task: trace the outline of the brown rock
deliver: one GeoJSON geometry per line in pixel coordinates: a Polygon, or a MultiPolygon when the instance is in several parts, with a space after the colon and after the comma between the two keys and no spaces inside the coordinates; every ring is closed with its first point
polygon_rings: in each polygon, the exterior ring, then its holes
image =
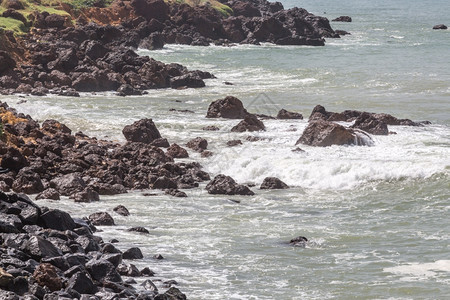
{"type": "Polygon", "coordinates": [[[258,131],[264,131],[265,129],[263,122],[258,119],[255,115],[250,114],[246,116],[245,116],[244,120],[243,120],[231,129],[232,132],[238,132],[251,131],[249,132],[258,131]]]}
{"type": "Polygon", "coordinates": [[[317,146],[324,147],[334,145],[363,145],[366,143],[356,135],[353,130],[347,129],[343,126],[335,123],[324,121],[313,121],[307,126],[299,140],[296,143],[296,145],[301,143],[312,146],[317,146]]]}
{"type": "Polygon", "coordinates": [[[115,225],[114,220],[107,212],[99,212],[91,214],[88,218],[91,221],[93,225],[106,226],[108,226],[115,225]]]}
{"type": "Polygon", "coordinates": [[[208,143],[206,139],[199,137],[198,137],[189,141],[186,145],[187,147],[199,152],[201,152],[207,149],[207,147],[208,143]]]}
{"type": "Polygon", "coordinates": [[[247,186],[237,184],[234,179],[229,176],[226,176],[222,174],[219,174],[211,181],[207,184],[206,189],[209,194],[214,194],[237,195],[255,195],[247,186]]]}
{"type": "Polygon", "coordinates": [[[289,186],[279,179],[275,177],[266,177],[260,187],[260,189],[288,189],[289,187],[289,186]]]}
{"type": "Polygon", "coordinates": [[[352,128],[356,128],[367,132],[371,134],[378,135],[388,135],[388,128],[386,123],[379,119],[374,117],[372,114],[367,113],[363,113],[356,119],[354,124],[350,127],[352,128]]]}
{"type": "Polygon", "coordinates": [[[278,112],[277,117],[277,119],[303,119],[303,116],[299,113],[294,112],[290,112],[284,109],[282,109],[278,112]]]}
{"type": "Polygon", "coordinates": [[[131,142],[141,142],[147,144],[152,142],[157,139],[162,138],[156,126],[151,119],[142,119],[135,122],[131,125],[128,125],[123,128],[122,132],[127,140],[131,142]]]}
{"type": "Polygon", "coordinates": [[[48,263],[44,263],[39,265],[36,269],[33,274],[33,277],[40,286],[49,288],[51,292],[52,291],[57,291],[59,290],[63,287],[63,283],[60,277],[58,276],[56,267],[48,263]]]}
{"type": "Polygon", "coordinates": [[[187,150],[175,143],[173,143],[167,150],[166,154],[173,158],[188,158],[189,156],[187,150]]]}
{"type": "Polygon", "coordinates": [[[209,105],[208,111],[206,117],[209,118],[216,118],[223,117],[221,118],[239,119],[243,119],[248,113],[240,100],[236,98],[231,96],[227,96],[226,98],[217,100],[213,102],[209,105]]]}

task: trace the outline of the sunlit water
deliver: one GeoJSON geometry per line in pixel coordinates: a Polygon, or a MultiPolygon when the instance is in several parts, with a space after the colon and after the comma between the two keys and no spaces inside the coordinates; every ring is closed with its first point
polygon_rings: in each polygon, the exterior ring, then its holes
{"type": "Polygon", "coordinates": [[[76,131],[123,142],[121,131],[124,126],[144,117],[153,118],[163,136],[182,145],[196,136],[205,137],[214,156],[202,159],[198,153],[190,152],[190,160],[199,161],[212,176],[221,173],[231,176],[241,183],[254,184],[255,197],[211,196],[202,187],[186,191],[188,198],[174,198],[157,191],[155,196],[144,196],[142,191],[101,198],[100,203],[78,204],[66,199],[58,202],[38,201],[42,205],[65,209],[81,217],[97,211],[111,211],[117,226],[100,228],[105,241],[116,237],[122,250],[137,244],[143,251],[146,259],[134,262],[140,267],[148,266],[157,272],[156,280],[176,279],[189,299],[374,299],[446,299],[450,293],[449,220],[450,190],[450,46],[449,31],[433,31],[431,26],[442,23],[450,24],[447,1],[284,1],[286,7],[298,5],[331,19],[343,15],[351,15],[353,23],[332,23],[333,28],[347,30],[353,35],[328,41],[325,47],[281,47],[272,45],[224,47],[197,47],[169,45],[162,50],[139,52],[166,62],[175,62],[214,73],[219,78],[206,81],[207,88],[180,90],[151,90],[147,96],[120,98],[110,94],[84,95],[80,98],[48,97],[4,97],[0,99],[41,121],[52,118],[60,120],[76,131]],[[376,136],[372,147],[338,147],[316,148],[300,145],[305,152],[292,152],[313,107],[320,103],[332,112],[350,109],[390,113],[398,117],[432,121],[432,125],[421,127],[389,127],[396,135],[376,136]],[[205,119],[209,102],[232,94],[242,100],[250,112],[274,115],[282,108],[303,113],[305,120],[264,120],[267,130],[260,133],[229,133],[238,120],[205,119]],[[266,176],[277,176],[292,188],[281,191],[262,191],[257,188],[266,176]],[[290,247],[286,242],[299,235],[307,236],[309,241],[305,248],[290,247]],[[125,217],[112,213],[112,208],[121,203],[131,211],[131,217],[125,217]],[[131,226],[144,226],[150,230],[150,236],[127,232],[131,226]],[[231,139],[242,139],[243,145],[231,148],[224,144],[231,139]],[[202,131],[206,125],[219,126],[219,132],[202,131]],[[170,108],[191,110],[195,113],[169,112],[170,108]],[[261,137],[257,142],[245,141],[248,135],[261,137]],[[161,254],[166,258],[159,261],[152,259],[153,254],[161,254]]]}

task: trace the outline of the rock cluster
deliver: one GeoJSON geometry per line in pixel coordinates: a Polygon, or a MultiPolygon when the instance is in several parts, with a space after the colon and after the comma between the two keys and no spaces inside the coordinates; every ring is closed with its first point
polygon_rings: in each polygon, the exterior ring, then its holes
{"type": "Polygon", "coordinates": [[[325,18],[313,15],[301,8],[284,9],[280,2],[271,3],[265,0],[242,1],[238,0],[224,1],[233,11],[232,16],[225,16],[208,5],[194,6],[174,3],[168,4],[163,0],[136,0],[128,1],[116,0],[110,7],[96,7],[85,9],[74,27],[71,21],[63,16],[46,12],[36,12],[30,15],[30,25],[21,13],[12,8],[4,12],[8,17],[20,19],[34,28],[31,33],[17,39],[10,33],[0,32],[0,92],[5,94],[20,93],[43,95],[50,93],[67,96],[77,96],[79,92],[115,91],[120,95],[140,95],[147,89],[166,88],[205,87],[203,79],[212,78],[212,74],[200,71],[190,71],[178,64],[165,64],[145,56],[138,56],[132,49],[142,48],[152,50],[162,48],[165,43],[173,43],[206,46],[210,44],[246,43],[257,44],[265,41],[281,45],[324,45],[324,37],[336,38],[340,36],[330,27],[329,21],[325,18]]]}
{"type": "Polygon", "coordinates": [[[309,123],[296,144],[300,143],[313,146],[350,145],[370,145],[372,142],[369,134],[378,135],[389,135],[388,125],[419,126],[430,123],[426,121],[418,123],[407,119],[399,119],[391,115],[383,113],[373,113],[351,110],[347,110],[341,113],[329,112],[321,105],[317,105],[313,110],[309,118],[309,123]],[[348,128],[334,122],[355,122],[348,128]]]}
{"type": "Polygon", "coordinates": [[[96,228],[89,219],[79,219],[73,218],[66,212],[56,209],[40,207],[24,195],[12,194],[0,193],[0,299],[117,299],[121,298],[134,299],[176,299],[183,300],[187,297],[176,288],[172,287],[165,292],[160,294],[157,288],[150,280],[146,280],[145,288],[139,290],[124,281],[122,276],[154,276],[153,272],[147,267],[139,271],[133,264],[123,261],[127,259],[139,259],[144,257],[138,248],[132,248],[123,252],[110,243],[104,242],[100,236],[94,235],[96,228]]]}
{"type": "MultiPolygon", "coordinates": [[[[162,149],[153,144],[162,140],[154,123],[149,119],[140,120],[124,128],[124,133],[130,141],[124,144],[91,138],[81,133],[72,134],[70,128],[54,120],[47,120],[40,125],[29,116],[18,114],[5,103],[0,103],[0,114],[3,119],[4,133],[0,142],[1,167],[5,171],[0,174],[0,189],[4,191],[14,190],[19,193],[34,194],[38,193],[37,198],[59,199],[60,196],[68,196],[78,202],[99,201],[99,195],[109,195],[123,193],[131,189],[172,189],[197,187],[198,183],[210,179],[208,174],[201,170],[199,163],[175,163],[173,157],[185,157],[179,154],[188,152],[179,151],[165,153],[162,149]]],[[[174,144],[170,147],[182,148],[174,144]]]]}

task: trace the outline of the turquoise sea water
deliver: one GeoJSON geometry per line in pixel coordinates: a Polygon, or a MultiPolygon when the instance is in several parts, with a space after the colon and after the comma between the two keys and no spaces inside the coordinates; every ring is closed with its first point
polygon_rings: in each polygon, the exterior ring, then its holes
{"type": "Polygon", "coordinates": [[[221,173],[231,176],[241,183],[255,184],[253,197],[229,197],[208,195],[203,187],[186,191],[188,198],[173,198],[156,191],[157,196],[143,196],[143,191],[102,198],[99,203],[77,204],[66,198],[58,202],[40,201],[41,205],[64,208],[80,217],[99,210],[111,211],[118,204],[124,204],[133,215],[128,218],[113,214],[118,226],[101,228],[104,239],[119,238],[121,250],[136,244],[144,251],[145,260],[135,262],[140,268],[148,266],[157,272],[155,283],[164,291],[160,280],[175,279],[190,299],[445,299],[450,295],[450,176],[450,31],[431,30],[436,23],[450,25],[449,1],[283,1],[285,7],[300,6],[311,12],[331,19],[343,15],[352,16],[353,23],[332,23],[333,28],[349,31],[352,35],[337,39],[328,39],[325,47],[283,47],[266,44],[261,46],[203,47],[168,45],[162,50],[138,52],[166,62],[175,62],[214,73],[219,78],[206,81],[207,88],[180,90],[151,90],[147,96],[119,98],[109,94],[85,95],[81,98],[45,97],[26,97],[27,103],[17,104],[24,99],[14,96],[0,99],[41,121],[50,118],[61,120],[75,131],[81,130],[92,135],[122,141],[121,128],[143,117],[153,118],[164,137],[181,145],[200,135],[208,140],[213,157],[202,158],[192,151],[188,160],[199,161],[212,176],[221,173]],[[292,152],[313,107],[319,103],[331,111],[350,109],[390,113],[398,117],[431,121],[432,125],[424,127],[390,127],[397,135],[375,137],[372,147],[339,147],[317,148],[301,146],[306,152],[292,152]],[[237,121],[205,119],[209,102],[233,94],[242,100],[249,111],[274,115],[281,108],[301,112],[306,120],[267,120],[265,132],[253,134],[264,139],[252,143],[244,141],[248,133],[229,133],[237,121]],[[265,176],[277,176],[292,188],[281,191],[262,191],[257,188],[265,176]],[[299,235],[307,236],[310,241],[305,248],[290,247],[286,242],[299,235]],[[150,235],[140,235],[124,231],[131,226],[144,226],[150,230],[150,235]],[[230,139],[242,139],[243,146],[229,148],[224,145],[230,139]],[[219,132],[206,132],[200,129],[208,124],[220,127],[219,132]],[[191,110],[195,113],[169,112],[170,108],[191,110]],[[151,257],[159,252],[166,259],[156,262],[151,257]],[[235,85],[224,85],[225,80],[235,85]]]}

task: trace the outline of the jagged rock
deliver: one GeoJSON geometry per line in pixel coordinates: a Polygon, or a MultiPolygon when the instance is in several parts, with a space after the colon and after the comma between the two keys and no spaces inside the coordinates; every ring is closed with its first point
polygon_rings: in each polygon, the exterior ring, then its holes
{"type": "Polygon", "coordinates": [[[195,74],[188,73],[183,75],[174,77],[170,79],[170,87],[174,89],[183,88],[183,87],[190,88],[197,88],[204,87],[205,83],[200,77],[195,74]]]}
{"type": "Polygon", "coordinates": [[[33,277],[39,285],[43,287],[47,287],[50,291],[57,291],[61,289],[63,287],[63,283],[61,279],[58,275],[57,273],[57,269],[52,265],[47,263],[44,263],[39,265],[36,269],[33,274],[33,277]]]}
{"type": "Polygon", "coordinates": [[[288,189],[289,187],[289,186],[279,179],[275,177],[266,177],[260,187],[260,189],[288,189]]]}
{"type": "Polygon", "coordinates": [[[152,120],[153,119],[143,119],[138,121],[137,121],[130,125],[125,126],[122,132],[127,140],[131,142],[140,142],[148,144],[152,142],[157,139],[162,138],[158,130],[152,120]]]}
{"type": "Polygon", "coordinates": [[[189,157],[188,152],[183,148],[177,144],[175,143],[173,143],[167,150],[166,154],[173,158],[185,158],[189,157]]]}
{"type": "Polygon", "coordinates": [[[222,174],[219,174],[211,181],[207,184],[206,189],[209,194],[214,194],[237,195],[255,195],[247,186],[237,184],[234,179],[229,176],[226,176],[222,174]]]}
{"type": "Polygon", "coordinates": [[[49,188],[40,193],[36,196],[36,200],[43,199],[60,200],[60,195],[58,191],[52,188],[49,188]]]}
{"type": "Polygon", "coordinates": [[[86,269],[89,273],[92,279],[99,281],[122,282],[122,278],[116,270],[116,267],[110,262],[104,259],[92,259],[86,263],[86,269]]]}
{"type": "Polygon", "coordinates": [[[186,145],[187,147],[199,152],[203,152],[202,151],[207,149],[207,147],[208,143],[206,139],[199,137],[198,137],[189,141],[186,145]]]}
{"type": "Polygon", "coordinates": [[[232,132],[238,132],[251,131],[249,132],[258,131],[264,131],[265,129],[263,122],[258,119],[255,115],[250,114],[246,116],[245,116],[244,120],[243,120],[231,129],[232,132]]]}
{"type": "Polygon", "coordinates": [[[86,183],[85,182],[80,175],[76,174],[66,174],[68,175],[63,175],[53,179],[49,182],[51,187],[56,189],[61,195],[68,196],[78,192],[82,192],[86,187],[86,183]]]}
{"type": "Polygon", "coordinates": [[[43,223],[43,227],[45,228],[49,228],[62,231],[69,230],[73,230],[76,226],[75,222],[69,214],[63,211],[56,209],[51,209],[41,214],[40,218],[43,223]]]}
{"type": "Polygon", "coordinates": [[[232,96],[228,96],[225,98],[214,101],[209,105],[208,110],[206,117],[209,118],[216,118],[223,117],[221,118],[240,119],[244,119],[248,113],[239,99],[232,96]]]}
{"type": "Polygon", "coordinates": [[[90,276],[87,272],[81,271],[80,271],[71,276],[67,284],[67,287],[76,291],[81,294],[93,294],[97,292],[97,288],[93,282],[90,276]]]}
{"type": "Polygon", "coordinates": [[[376,118],[371,114],[367,113],[363,113],[356,119],[354,124],[350,127],[352,128],[356,128],[367,132],[371,134],[378,135],[388,135],[388,129],[387,124],[382,121],[381,120],[376,118]]]}
{"type": "Polygon", "coordinates": [[[91,202],[98,201],[100,200],[99,195],[95,190],[90,187],[86,187],[83,191],[75,193],[70,196],[70,198],[74,200],[74,202],[83,202],[87,203],[91,202]]]}

